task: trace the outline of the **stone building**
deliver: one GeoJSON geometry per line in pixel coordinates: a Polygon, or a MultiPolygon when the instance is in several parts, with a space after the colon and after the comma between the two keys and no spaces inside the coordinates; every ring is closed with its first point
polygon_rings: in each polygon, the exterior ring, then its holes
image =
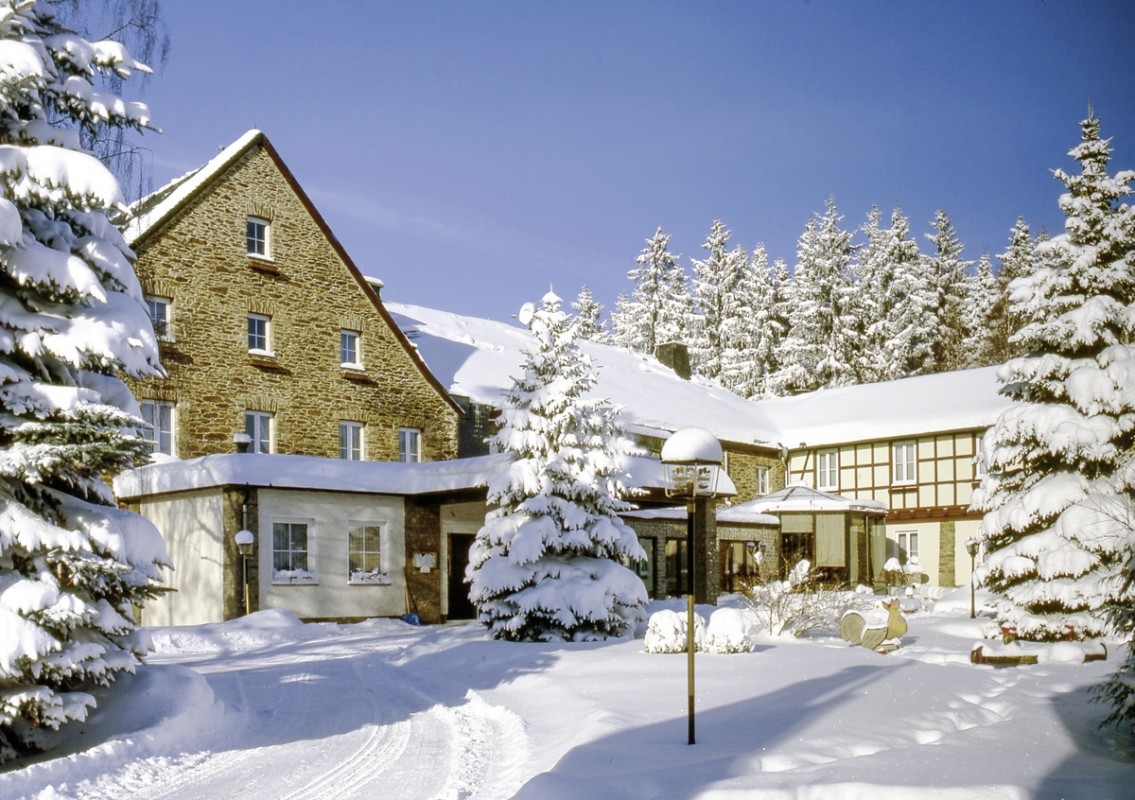
{"type": "MultiPolygon", "coordinates": [[[[171,456],[191,474],[209,474],[206,459],[247,449],[246,458],[266,454],[317,457],[336,462],[432,462],[456,458],[460,410],[382,306],[376,281],[364,278],[263,133],[251,130],[200,168],[137,203],[124,234],[138,256],[136,268],[158,339],[166,378],[128,382],[140,406],[157,460],[171,456]]],[[[294,481],[283,490],[271,480],[277,469],[242,461],[239,477],[165,495],[159,489],[160,463],[118,483],[120,500],[157,522],[177,567],[167,578],[171,592],[147,610],[147,622],[177,623],[228,618],[245,610],[233,589],[238,571],[246,569],[253,587],[248,608],[285,607],[305,618],[347,618],[404,612],[415,588],[430,619],[440,620],[439,591],[431,588],[430,570],[407,570],[416,553],[438,553],[441,494],[403,490],[407,480],[357,464],[353,470],[375,477],[369,494],[294,481]],[[246,562],[238,558],[233,535],[241,529],[254,533],[254,550],[246,562]],[[382,573],[382,580],[348,579],[347,562],[367,565],[356,572],[382,573]]],[[[465,500],[470,487],[460,486],[456,498],[465,500]]]]}
{"type": "Polygon", "coordinates": [[[251,130],[201,168],[139,202],[124,233],[138,256],[136,268],[159,340],[165,379],[129,382],[150,427],[155,451],[186,458],[233,451],[234,435],[247,434],[252,451],[385,461],[446,459],[457,456],[457,427],[461,412],[386,312],[375,289],[361,274],[263,133],[251,130]]]}

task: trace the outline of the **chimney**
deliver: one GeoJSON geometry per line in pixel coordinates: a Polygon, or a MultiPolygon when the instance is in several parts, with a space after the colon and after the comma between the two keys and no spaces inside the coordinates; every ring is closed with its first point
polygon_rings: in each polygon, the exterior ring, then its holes
{"type": "Polygon", "coordinates": [[[690,360],[687,345],[681,342],[667,342],[656,345],[655,356],[660,362],[674,371],[682,380],[689,380],[691,376],[690,360]]]}

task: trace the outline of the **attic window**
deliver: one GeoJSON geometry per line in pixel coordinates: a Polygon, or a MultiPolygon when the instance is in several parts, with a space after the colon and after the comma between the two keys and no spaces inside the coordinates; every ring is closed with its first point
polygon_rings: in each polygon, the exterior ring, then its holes
{"type": "Polygon", "coordinates": [[[262,218],[249,216],[247,220],[247,233],[246,238],[248,255],[255,257],[267,259],[271,258],[270,243],[270,226],[268,221],[262,218]]]}

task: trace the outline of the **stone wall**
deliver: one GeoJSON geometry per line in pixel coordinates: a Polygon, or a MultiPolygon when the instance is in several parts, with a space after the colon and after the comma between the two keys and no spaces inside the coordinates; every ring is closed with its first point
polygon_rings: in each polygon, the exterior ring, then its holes
{"type": "Polygon", "coordinates": [[[400,427],[421,429],[423,459],[432,460],[456,457],[458,414],[375,307],[370,291],[342,257],[271,155],[258,145],[196,196],[174,218],[136,244],[139,258],[136,268],[145,293],[170,298],[170,335],[160,346],[167,379],[129,383],[136,397],[175,402],[175,454],[184,458],[233,450],[232,434],[243,431],[246,410],[273,413],[275,452],[337,457],[339,421],[363,422],[365,457],[372,460],[397,460],[400,427]],[[271,259],[252,257],[246,253],[246,223],[249,215],[269,220],[271,259]],[[247,347],[247,319],[250,312],[270,317],[270,356],[253,356],[247,347]],[[342,368],[339,351],[341,329],[360,331],[362,369],[342,368]]]}
{"type": "Polygon", "coordinates": [[[734,503],[746,502],[757,497],[757,467],[763,467],[769,469],[769,492],[776,491],[785,487],[786,465],[779,457],[780,453],[733,449],[726,442],[725,449],[727,456],[727,471],[739,494],[733,499],[734,503]]]}
{"type": "Polygon", "coordinates": [[[434,499],[405,498],[405,554],[407,589],[422,623],[435,624],[443,621],[441,603],[442,583],[440,536],[441,526],[439,501],[434,499]],[[435,557],[434,566],[430,572],[423,572],[415,567],[412,557],[419,553],[429,553],[435,557]]]}

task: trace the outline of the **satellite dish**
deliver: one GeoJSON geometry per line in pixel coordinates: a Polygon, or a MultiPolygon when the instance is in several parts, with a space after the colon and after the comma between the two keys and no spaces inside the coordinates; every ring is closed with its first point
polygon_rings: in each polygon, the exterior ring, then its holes
{"type": "Polygon", "coordinates": [[[518,315],[518,320],[527,327],[529,326],[535,314],[536,308],[534,304],[529,302],[522,305],[518,315]]]}

